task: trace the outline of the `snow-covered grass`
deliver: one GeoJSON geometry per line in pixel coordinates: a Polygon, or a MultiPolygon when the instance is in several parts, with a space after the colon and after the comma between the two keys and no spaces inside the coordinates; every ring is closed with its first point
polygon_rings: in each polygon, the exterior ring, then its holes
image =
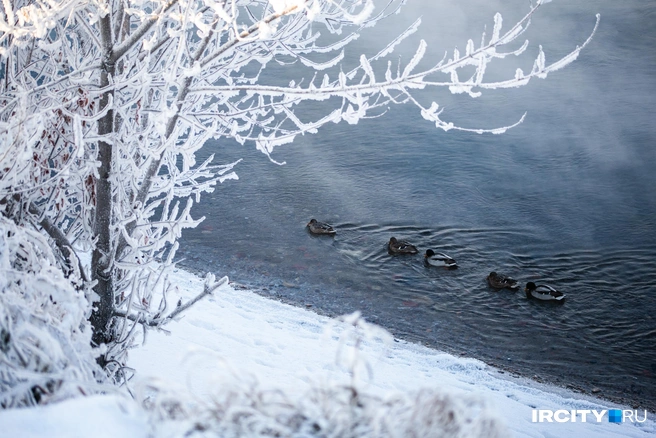
{"type": "MultiPolygon", "coordinates": [[[[554,423],[531,423],[532,409],[597,409],[622,408],[600,400],[503,374],[477,360],[456,357],[418,345],[391,339],[387,333],[354,315],[338,321],[225,285],[185,313],[183,318],[165,327],[170,333],[150,331],[143,346],[131,352],[129,365],[139,371],[129,386],[138,401],[115,395],[89,397],[33,409],[0,411],[0,436],[124,437],[181,436],[193,430],[192,436],[249,436],[261,432],[281,436],[350,436],[436,436],[417,432],[446,431],[452,436],[585,437],[644,437],[656,433],[653,417],[643,424],[598,422],[554,423]]],[[[178,269],[172,279],[183,299],[199,293],[204,280],[178,269]]]]}

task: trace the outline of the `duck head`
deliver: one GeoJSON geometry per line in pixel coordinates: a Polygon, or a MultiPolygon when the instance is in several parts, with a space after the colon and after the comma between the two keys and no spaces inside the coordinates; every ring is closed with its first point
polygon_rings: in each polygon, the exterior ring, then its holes
{"type": "Polygon", "coordinates": [[[529,282],[526,284],[525,291],[529,292],[535,290],[537,287],[535,283],[533,282],[529,282]]]}
{"type": "Polygon", "coordinates": [[[431,257],[435,255],[434,251],[432,249],[428,249],[425,254],[424,257],[427,258],[431,257]]]}
{"type": "Polygon", "coordinates": [[[309,223],[305,226],[310,226],[312,224],[317,223],[317,220],[313,218],[314,219],[311,219],[309,223]]]}

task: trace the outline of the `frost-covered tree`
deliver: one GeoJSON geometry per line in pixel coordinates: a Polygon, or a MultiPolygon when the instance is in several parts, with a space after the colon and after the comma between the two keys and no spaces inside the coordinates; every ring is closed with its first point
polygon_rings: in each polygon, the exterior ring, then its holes
{"type": "MultiPolygon", "coordinates": [[[[486,81],[487,66],[493,61],[525,53],[529,44],[520,40],[535,12],[548,0],[538,0],[520,21],[505,30],[500,14],[495,15],[491,32],[432,63],[422,60],[427,46],[423,40],[408,62],[390,57],[397,45],[418,29],[419,21],[381,45],[375,53],[361,55],[353,68],[345,68],[345,49],[364,29],[391,17],[406,0],[391,0],[376,8],[372,0],[47,0],[3,0],[0,10],[0,212],[19,226],[42,232],[57,251],[57,265],[68,281],[96,304],[89,316],[95,346],[104,346],[100,362],[111,374],[121,368],[121,355],[141,327],[160,326],[184,309],[187,304],[167,302],[166,267],[173,263],[181,230],[200,223],[191,216],[191,206],[219,182],[236,178],[233,168],[238,162],[215,165],[212,158],[198,164],[194,155],[209,139],[232,139],[253,144],[269,158],[274,147],[293,141],[298,134],[313,133],[328,122],[357,123],[360,118],[380,114],[391,104],[408,103],[417,106],[420,115],[444,130],[463,129],[443,120],[437,103],[424,106],[414,96],[426,87],[441,87],[476,98],[483,90],[523,86],[533,77],[543,78],[573,61],[590,39],[561,59],[548,64],[540,46],[532,69],[500,81],[486,81]],[[326,112],[314,120],[298,108],[317,103],[326,112]],[[79,261],[83,254],[91,254],[90,262],[79,261]]],[[[502,133],[507,127],[486,131],[502,133]]],[[[204,294],[215,285],[210,280],[204,294]]]]}

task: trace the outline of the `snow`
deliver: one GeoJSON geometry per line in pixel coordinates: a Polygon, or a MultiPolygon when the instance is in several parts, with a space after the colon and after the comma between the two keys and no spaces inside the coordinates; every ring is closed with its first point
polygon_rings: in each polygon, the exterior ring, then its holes
{"type": "Polygon", "coordinates": [[[107,395],[79,398],[60,403],[35,408],[0,411],[0,437],[15,438],[86,438],[90,437],[99,438],[115,438],[119,437],[134,438],[148,436],[148,424],[143,414],[137,404],[127,398],[115,395],[107,395]]]}
{"type": "MultiPolygon", "coordinates": [[[[313,382],[348,382],[351,377],[342,363],[336,360],[336,353],[343,350],[339,335],[342,329],[333,319],[262,297],[250,291],[226,284],[190,309],[181,318],[165,327],[171,333],[150,331],[144,346],[131,352],[129,365],[139,371],[130,386],[137,396],[144,394],[143,388],[151,382],[158,382],[173,390],[186,391],[198,400],[204,400],[228,382],[240,379],[258,383],[264,389],[280,389],[293,394],[300,394],[308,390],[313,382]]],[[[622,408],[605,401],[519,378],[509,377],[475,359],[455,357],[423,346],[402,341],[385,341],[385,335],[366,339],[361,346],[360,360],[367,359],[373,374],[372,378],[364,376],[362,387],[374,394],[406,393],[423,388],[431,388],[456,395],[481,397],[502,420],[512,435],[520,437],[574,436],[579,437],[644,437],[656,433],[656,425],[651,417],[643,424],[602,422],[550,423],[531,423],[532,409],[603,409],[622,408]]],[[[116,395],[80,398],[33,409],[0,411],[0,437],[85,436],[146,437],[155,429],[136,402],[116,395]]],[[[179,268],[171,278],[183,299],[193,297],[202,290],[204,280],[179,268]]],[[[166,436],[176,436],[169,429],[166,436]]]]}

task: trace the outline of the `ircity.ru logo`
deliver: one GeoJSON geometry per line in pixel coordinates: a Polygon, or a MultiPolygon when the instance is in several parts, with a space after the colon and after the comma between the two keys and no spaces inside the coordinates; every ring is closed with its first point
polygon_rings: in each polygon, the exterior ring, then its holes
{"type": "Polygon", "coordinates": [[[534,409],[532,412],[532,422],[556,422],[560,423],[571,422],[588,422],[588,418],[591,421],[602,422],[605,415],[608,414],[608,421],[612,423],[621,423],[627,421],[641,423],[647,421],[647,411],[644,409],[644,415],[640,417],[641,411],[635,410],[621,410],[617,409],[605,410],[558,410],[534,409]]]}

